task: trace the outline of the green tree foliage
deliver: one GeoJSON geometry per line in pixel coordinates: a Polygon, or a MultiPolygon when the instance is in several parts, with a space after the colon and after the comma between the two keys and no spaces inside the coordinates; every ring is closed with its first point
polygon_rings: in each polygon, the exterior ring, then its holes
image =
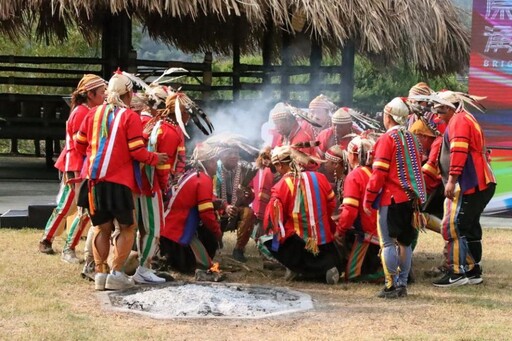
{"type": "Polygon", "coordinates": [[[422,75],[406,66],[401,67],[396,66],[385,68],[378,68],[368,60],[362,57],[356,57],[355,68],[354,107],[363,112],[372,113],[382,110],[386,103],[395,97],[406,97],[411,87],[419,82],[426,82],[433,90],[437,91],[443,89],[447,89],[459,91],[467,91],[467,86],[463,76],[459,76],[455,74],[449,74],[442,77],[429,77],[422,75]]]}

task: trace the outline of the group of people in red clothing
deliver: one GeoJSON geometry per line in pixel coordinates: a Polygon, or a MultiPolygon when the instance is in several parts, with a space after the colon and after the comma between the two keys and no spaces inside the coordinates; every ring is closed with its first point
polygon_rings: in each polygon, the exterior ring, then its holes
{"type": "Polygon", "coordinates": [[[265,262],[278,264],[286,269],[285,279],[319,279],[333,285],[341,280],[385,283],[378,296],[384,298],[406,297],[413,252],[420,229],[427,228],[442,234],[445,241],[445,262],[437,269],[441,277],[432,283],[439,287],[481,283],[482,231],[479,221],[482,211],[493,196],[496,182],[492,172],[482,129],[467,107],[468,102],[478,108],[478,101],[470,95],[447,90],[435,92],[423,82],[413,86],[407,97],[393,99],[383,108],[381,129],[370,129],[359,121],[360,114],[349,108],[337,108],[326,96],[320,95],[311,101],[307,112],[279,102],[270,112],[273,129],[266,135],[271,137],[253,160],[242,160],[241,155],[251,155],[252,150],[241,137],[232,135],[212,137],[196,145],[187,160],[186,125],[190,119],[207,135],[214,129],[204,112],[185,94],[157,83],[143,86],[144,92],[133,93],[134,82],[141,81],[126,72],[117,71],[107,83],[98,76],[85,75],[73,94],[72,111],[67,122],[66,146],[55,166],[63,173],[57,208],[49,220],[39,248],[42,253],[53,253],[52,242],[69,216],[68,235],[62,254],[64,262],[79,263],[74,250],[90,221],[85,250],[84,276],[93,276],[96,290],[118,290],[132,287],[137,283],[164,283],[169,276],[152,268],[155,258],[171,270],[194,273],[197,280],[221,280],[223,276],[214,260],[225,232],[236,231],[236,243],[231,256],[237,261],[246,263],[245,249],[252,237],[265,262]],[[138,265],[132,277],[124,272],[127,257],[136,249],[138,265]]]}

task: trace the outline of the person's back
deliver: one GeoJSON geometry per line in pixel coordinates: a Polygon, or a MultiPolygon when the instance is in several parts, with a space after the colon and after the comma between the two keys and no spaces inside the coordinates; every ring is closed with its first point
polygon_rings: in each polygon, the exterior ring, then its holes
{"type": "Polygon", "coordinates": [[[411,245],[416,235],[416,231],[412,224],[414,213],[418,214],[419,206],[425,202],[426,198],[425,186],[421,169],[421,159],[420,146],[413,134],[405,128],[409,113],[409,109],[401,98],[395,98],[384,107],[384,125],[387,130],[376,142],[374,154],[373,171],[367,186],[364,204],[364,210],[368,215],[372,214],[372,207],[379,209],[378,224],[378,232],[382,251],[381,256],[385,274],[385,286],[377,296],[381,298],[394,298],[407,296],[407,280],[410,269],[412,257],[412,249],[411,245]],[[400,252],[397,251],[397,244],[400,252]]]}
{"type": "Polygon", "coordinates": [[[311,240],[317,245],[321,245],[332,242],[333,238],[333,223],[331,217],[335,207],[335,196],[331,186],[327,179],[323,174],[316,172],[302,172],[296,176],[287,173],[272,189],[271,201],[268,205],[272,205],[274,200],[279,200],[283,209],[283,222],[285,234],[284,239],[295,233],[306,241],[311,240]]]}
{"type": "Polygon", "coordinates": [[[177,187],[174,191],[166,211],[166,223],[164,229],[161,230],[161,236],[165,237],[183,245],[188,245],[193,236],[196,231],[200,220],[210,230],[216,235],[220,235],[220,227],[215,215],[212,202],[213,196],[213,185],[212,180],[208,175],[203,172],[198,172],[194,170],[190,170],[184,174],[182,179],[178,182],[177,187]]]}
{"type": "Polygon", "coordinates": [[[98,107],[85,118],[77,138],[78,145],[87,138],[87,167],[86,174],[88,179],[95,181],[107,181],[124,185],[128,187],[135,192],[139,192],[139,186],[136,182],[133,163],[134,159],[141,162],[154,165],[158,162],[157,158],[146,150],[142,136],[142,128],[139,116],[129,108],[121,108],[107,104],[98,107]]]}
{"type": "Polygon", "coordinates": [[[481,191],[486,189],[489,183],[496,183],[496,180],[487,160],[487,153],[484,135],[481,127],[473,115],[465,110],[459,110],[449,122],[444,136],[445,144],[449,145],[452,153],[451,154],[449,167],[444,167],[450,173],[460,174],[459,182],[461,187],[462,192],[466,194],[474,192],[476,188],[481,191]]]}

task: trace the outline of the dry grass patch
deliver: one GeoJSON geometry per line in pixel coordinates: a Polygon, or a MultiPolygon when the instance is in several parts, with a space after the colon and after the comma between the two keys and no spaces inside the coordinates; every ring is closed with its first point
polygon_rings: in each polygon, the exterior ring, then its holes
{"type": "MultiPolygon", "coordinates": [[[[227,261],[225,254],[220,256],[221,265],[228,273],[228,281],[290,287],[311,294],[316,308],[308,312],[259,320],[155,320],[133,314],[113,313],[101,310],[91,283],[81,279],[79,275],[81,267],[62,263],[59,256],[49,256],[37,253],[37,242],[42,231],[28,230],[0,230],[0,245],[4,245],[0,252],[0,327],[3,332],[2,339],[17,340],[95,340],[106,338],[110,340],[168,339],[187,340],[251,340],[272,339],[281,340],[354,339],[433,340],[459,339],[470,340],[509,339],[512,331],[512,267],[512,230],[486,230],[484,237],[484,285],[446,289],[434,288],[422,272],[439,263],[443,243],[439,236],[432,233],[422,234],[414,257],[414,266],[417,282],[409,287],[409,297],[401,300],[381,300],[374,297],[381,287],[370,284],[342,284],[334,287],[312,282],[283,282],[282,271],[271,272],[262,270],[260,259],[252,246],[248,250],[250,272],[227,261]]],[[[234,236],[229,234],[226,250],[231,250],[234,236]]],[[[57,251],[61,250],[63,242],[57,239],[54,246],[57,251]]],[[[181,279],[192,279],[182,275],[181,279]]]]}

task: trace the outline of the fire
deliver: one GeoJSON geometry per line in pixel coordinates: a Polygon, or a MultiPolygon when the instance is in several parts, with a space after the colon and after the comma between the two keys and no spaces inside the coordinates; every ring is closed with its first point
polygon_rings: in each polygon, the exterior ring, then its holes
{"type": "Polygon", "coordinates": [[[220,263],[217,262],[213,263],[213,264],[209,270],[209,271],[217,273],[221,272],[220,271],[219,264],[220,263]]]}

